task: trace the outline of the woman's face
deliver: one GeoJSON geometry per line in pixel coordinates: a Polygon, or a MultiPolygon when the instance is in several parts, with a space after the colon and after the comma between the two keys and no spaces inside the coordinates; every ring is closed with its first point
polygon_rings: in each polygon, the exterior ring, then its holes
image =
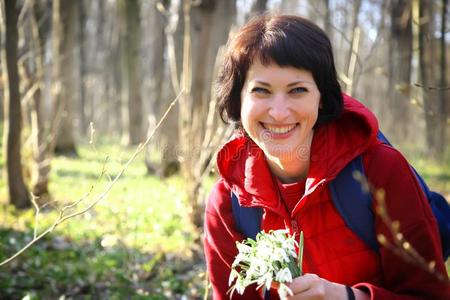
{"type": "Polygon", "coordinates": [[[244,128],[253,141],[261,148],[269,159],[278,159],[282,161],[290,161],[294,159],[309,159],[309,149],[313,134],[313,127],[318,117],[318,111],[320,104],[320,93],[312,75],[309,71],[292,67],[281,67],[275,64],[264,65],[258,60],[251,65],[248,71],[241,94],[241,121],[244,128]]]}

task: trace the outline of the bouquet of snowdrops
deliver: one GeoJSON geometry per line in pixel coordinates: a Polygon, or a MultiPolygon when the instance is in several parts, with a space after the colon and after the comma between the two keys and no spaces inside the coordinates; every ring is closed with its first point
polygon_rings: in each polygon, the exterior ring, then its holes
{"type": "Polygon", "coordinates": [[[291,295],[291,292],[285,283],[290,282],[296,277],[302,275],[303,237],[303,232],[300,233],[300,243],[296,242],[295,237],[289,235],[288,230],[275,230],[268,233],[262,232],[258,233],[255,240],[248,238],[242,242],[237,242],[236,244],[239,252],[232,265],[229,281],[229,285],[234,284],[230,290],[232,295],[236,290],[239,294],[243,294],[246,287],[252,284],[256,283],[258,288],[263,287],[268,290],[274,282],[279,283],[278,291],[280,295],[291,295]],[[298,256],[296,250],[297,246],[299,250],[298,256]]]}

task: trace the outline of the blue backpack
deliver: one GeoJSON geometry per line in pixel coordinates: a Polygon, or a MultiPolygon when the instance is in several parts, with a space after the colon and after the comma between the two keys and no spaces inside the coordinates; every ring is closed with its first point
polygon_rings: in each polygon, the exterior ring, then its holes
{"type": "MultiPolygon", "coordinates": [[[[372,195],[363,190],[360,183],[353,175],[355,171],[365,174],[361,155],[350,162],[337,176],[334,180],[329,183],[333,203],[348,227],[364,241],[369,247],[378,252],[379,248],[376,236],[374,224],[374,213],[372,209],[372,195]],[[360,199],[360,201],[354,201],[354,199],[360,199]]],[[[421,176],[411,167],[417,178],[428,200],[434,215],[437,221],[442,244],[442,254],[445,261],[450,256],[450,205],[441,194],[431,191],[426,184],[421,176]]],[[[237,228],[245,237],[249,237],[255,239],[256,235],[260,230],[260,226],[262,214],[262,208],[256,207],[244,207],[240,206],[237,196],[231,191],[232,208],[233,214],[237,228]]],[[[384,144],[391,145],[380,131],[377,138],[384,144]]]]}

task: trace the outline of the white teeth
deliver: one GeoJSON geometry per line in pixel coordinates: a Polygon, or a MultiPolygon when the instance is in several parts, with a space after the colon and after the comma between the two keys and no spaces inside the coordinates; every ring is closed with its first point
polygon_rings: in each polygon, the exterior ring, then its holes
{"type": "Polygon", "coordinates": [[[288,132],[295,128],[297,125],[297,124],[281,127],[277,127],[266,124],[264,124],[264,128],[268,130],[273,133],[278,134],[283,134],[288,132]]]}

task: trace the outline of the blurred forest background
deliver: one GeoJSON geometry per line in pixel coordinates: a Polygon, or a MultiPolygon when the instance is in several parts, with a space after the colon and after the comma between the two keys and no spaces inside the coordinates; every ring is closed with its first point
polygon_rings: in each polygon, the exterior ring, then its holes
{"type": "Polygon", "coordinates": [[[325,30],[333,43],[338,73],[344,91],[363,102],[375,112],[386,135],[427,179],[432,187],[450,197],[450,67],[450,18],[448,0],[168,0],[1,0],[0,27],[1,58],[0,97],[1,145],[0,166],[0,263],[32,243],[24,253],[0,267],[0,299],[82,298],[203,299],[209,297],[201,244],[203,209],[209,189],[215,180],[214,153],[232,132],[216,115],[213,85],[224,44],[237,27],[253,16],[267,11],[302,15],[311,19],[325,30]],[[145,142],[174,98],[179,100],[149,143],[145,142]]]}

